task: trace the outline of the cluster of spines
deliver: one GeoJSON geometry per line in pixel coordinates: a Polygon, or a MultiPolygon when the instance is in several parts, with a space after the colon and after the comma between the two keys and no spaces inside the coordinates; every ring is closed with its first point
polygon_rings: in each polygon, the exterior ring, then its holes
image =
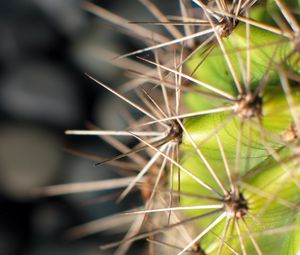
{"type": "MultiPolygon", "coordinates": [[[[148,239],[150,253],[185,254],[276,254],[296,254],[300,251],[298,218],[300,197],[298,193],[300,188],[298,150],[298,135],[300,131],[299,106],[299,21],[291,6],[297,11],[298,3],[288,3],[282,0],[262,2],[254,0],[216,1],[205,3],[200,0],[179,0],[181,17],[167,17],[150,0],[140,0],[156,18],[156,22],[130,22],[90,3],[85,4],[87,10],[115,24],[138,38],[143,38],[147,47],[118,57],[114,60],[117,64],[122,59],[152,51],[154,58],[148,59],[138,57],[137,61],[146,65],[147,72],[131,69],[126,63],[117,65],[126,68],[136,77],[126,85],[126,89],[133,87],[138,91],[139,102],[143,101],[143,106],[90,76],[94,81],[143,114],[142,120],[121,131],[111,130],[70,130],[66,134],[93,135],[110,138],[111,143],[123,153],[113,159],[104,160],[97,164],[114,163],[127,157],[136,164],[141,165],[139,171],[133,170],[131,175],[120,179],[95,182],[89,184],[56,186],[45,189],[48,194],[59,194],[78,191],[85,185],[86,190],[125,188],[119,198],[120,202],[135,188],[139,189],[145,201],[144,208],[111,217],[111,225],[121,219],[127,224],[129,216],[133,223],[123,240],[106,245],[101,248],[120,246],[115,254],[123,254],[134,240],[148,239]],[[130,149],[116,141],[114,136],[128,136],[136,139],[139,144],[130,149]],[[173,38],[154,32],[150,34],[146,24],[161,25],[173,38]],[[280,239],[284,239],[282,248],[281,243],[272,245],[280,239]]],[[[108,225],[100,224],[104,230],[108,225]]],[[[91,233],[91,227],[85,232],[91,233]]]]}

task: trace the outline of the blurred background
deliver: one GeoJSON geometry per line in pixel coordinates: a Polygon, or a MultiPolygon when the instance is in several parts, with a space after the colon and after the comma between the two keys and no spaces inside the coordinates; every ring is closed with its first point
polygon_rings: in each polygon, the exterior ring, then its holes
{"type": "MultiPolygon", "coordinates": [[[[118,69],[104,60],[113,54],[125,53],[137,48],[141,48],[143,44],[116,33],[111,25],[83,10],[81,0],[11,0],[1,1],[0,16],[0,32],[1,36],[0,51],[0,197],[0,255],[64,255],[71,254],[76,255],[111,254],[111,251],[104,252],[99,250],[99,245],[111,240],[112,234],[98,234],[78,240],[70,240],[65,233],[74,226],[118,212],[137,202],[133,199],[119,205],[112,199],[96,204],[97,199],[111,193],[98,192],[52,197],[47,197],[32,195],[35,188],[56,184],[89,181],[116,177],[114,171],[107,166],[96,168],[91,160],[83,159],[65,152],[65,148],[96,154],[103,157],[110,157],[118,153],[100,139],[93,137],[72,137],[64,135],[65,129],[86,129],[89,122],[106,129],[123,129],[127,124],[116,109],[123,108],[125,104],[87,78],[84,73],[89,73],[111,86],[116,87],[125,82],[124,70],[118,69]]],[[[115,1],[102,0],[95,3],[132,20],[154,20],[147,10],[137,0],[115,1]]],[[[165,1],[165,7],[170,14],[171,5],[165,1]]]]}

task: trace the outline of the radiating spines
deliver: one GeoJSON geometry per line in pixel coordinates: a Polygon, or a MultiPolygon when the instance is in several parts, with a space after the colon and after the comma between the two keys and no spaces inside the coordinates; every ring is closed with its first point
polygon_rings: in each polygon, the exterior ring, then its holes
{"type": "MultiPolygon", "coordinates": [[[[229,1],[218,0],[208,3],[197,0],[178,1],[182,17],[165,15],[151,0],[141,0],[144,5],[154,17],[153,21],[129,21],[92,4],[84,5],[89,11],[115,24],[136,40],[142,40],[145,47],[114,59],[114,61],[126,60],[125,63],[135,63],[136,70],[130,70],[129,74],[135,77],[122,88],[116,90],[91,77],[95,82],[138,111],[142,118],[124,130],[67,131],[69,134],[111,137],[129,136],[138,144],[130,149],[122,146],[121,155],[100,164],[115,162],[128,156],[141,167],[126,179],[119,201],[123,200],[134,189],[139,189],[145,203],[143,207],[124,214],[137,216],[123,240],[101,247],[106,248],[119,246],[118,254],[123,254],[135,240],[148,239],[150,253],[161,253],[162,247],[173,254],[244,254],[274,254],[295,251],[300,234],[297,228],[299,209],[299,163],[297,157],[299,130],[299,101],[298,86],[299,78],[298,21],[296,17],[282,0],[275,0],[276,14],[270,14],[266,20],[253,12],[258,6],[252,7],[258,2],[249,0],[229,1]],[[148,25],[162,26],[167,34],[152,32],[148,25]],[[138,103],[122,92],[136,91],[138,103]],[[147,55],[136,62],[125,59],[138,54],[147,55]],[[279,244],[284,238],[285,248],[280,248],[279,244]],[[281,17],[282,22],[278,22],[276,15],[281,17]]],[[[126,70],[125,64],[115,64],[126,70]]]]}
{"type": "MultiPolygon", "coordinates": [[[[201,245],[207,254],[220,254],[218,252],[220,245],[215,236],[222,237],[224,241],[239,254],[273,254],[277,250],[281,250],[281,245],[278,246],[270,245],[271,241],[266,229],[274,233],[274,240],[283,239],[290,243],[290,239],[297,238],[295,231],[297,228],[296,218],[299,213],[300,200],[298,195],[299,189],[298,185],[299,181],[299,162],[295,157],[291,157],[290,150],[284,149],[277,154],[281,157],[279,162],[270,156],[261,163],[249,170],[244,174],[239,171],[235,172],[234,165],[230,164],[226,160],[217,164],[214,161],[214,168],[219,178],[228,191],[227,195],[223,194],[223,199],[217,196],[209,198],[210,193],[183,173],[181,179],[182,183],[181,185],[183,193],[195,194],[194,197],[182,197],[180,203],[185,206],[208,205],[214,201],[218,201],[223,204],[223,209],[218,213],[221,218],[222,210],[226,213],[227,221],[221,221],[213,228],[211,232],[201,237],[201,245]],[[209,197],[200,197],[204,194],[209,197]],[[226,173],[227,168],[230,174],[226,173]],[[197,199],[196,194],[200,195],[197,199]]],[[[205,164],[195,157],[192,157],[188,160],[183,162],[183,166],[198,176],[201,180],[206,182],[214,189],[221,194],[221,190],[213,179],[205,164]]],[[[199,233],[216,220],[217,217],[210,216],[197,222],[199,233]]],[[[193,217],[198,216],[205,212],[187,210],[186,214],[193,217]]],[[[221,254],[232,254],[225,249],[221,254]]]]}

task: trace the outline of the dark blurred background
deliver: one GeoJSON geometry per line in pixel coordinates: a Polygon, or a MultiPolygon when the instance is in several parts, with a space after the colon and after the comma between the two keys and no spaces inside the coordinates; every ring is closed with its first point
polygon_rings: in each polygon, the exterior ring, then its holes
{"type": "MultiPolygon", "coordinates": [[[[90,122],[106,129],[121,129],[127,125],[114,109],[123,108],[125,104],[87,78],[84,73],[89,73],[110,85],[115,87],[124,82],[124,70],[117,69],[103,60],[104,56],[103,49],[120,54],[143,46],[135,40],[131,40],[116,33],[109,24],[83,10],[81,0],[11,0],[1,1],[0,8],[0,123],[0,255],[64,255],[71,254],[76,255],[111,254],[111,251],[105,252],[99,250],[98,246],[111,239],[111,235],[101,233],[78,240],[69,240],[65,234],[68,229],[82,223],[118,212],[127,208],[129,202],[117,205],[113,199],[101,204],[88,203],[106,194],[99,192],[51,197],[36,197],[32,192],[35,188],[56,184],[97,180],[113,178],[116,174],[108,167],[95,168],[92,161],[79,158],[64,152],[65,148],[73,149],[108,157],[118,153],[100,139],[93,137],[72,137],[63,135],[65,129],[86,129],[86,123],[90,122]]],[[[134,20],[154,19],[136,0],[118,1],[102,1],[94,2],[119,14],[134,20]]]]}

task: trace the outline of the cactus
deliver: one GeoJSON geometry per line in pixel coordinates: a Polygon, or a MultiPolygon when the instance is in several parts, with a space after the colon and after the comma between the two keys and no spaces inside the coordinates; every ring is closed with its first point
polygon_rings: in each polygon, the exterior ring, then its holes
{"type": "MultiPolygon", "coordinates": [[[[139,22],[131,23],[91,3],[84,4],[87,10],[113,23],[131,36],[140,39],[146,44],[145,48],[118,57],[115,62],[126,58],[144,65],[147,71],[130,70],[136,76],[131,82],[138,96],[134,100],[89,75],[90,78],[142,114],[141,120],[122,131],[111,130],[67,131],[67,134],[107,136],[129,136],[138,142],[130,151],[119,149],[124,154],[101,162],[97,165],[119,161],[125,164],[126,158],[140,165],[139,172],[131,171],[130,176],[116,180],[109,188],[125,187],[119,198],[120,202],[134,189],[138,189],[144,201],[143,208],[128,211],[111,219],[129,218],[132,223],[126,236],[121,241],[103,245],[102,248],[119,247],[116,254],[124,254],[133,242],[140,239],[147,239],[149,254],[260,254],[300,254],[299,208],[300,198],[299,192],[300,184],[298,142],[300,122],[299,63],[299,1],[276,0],[260,1],[252,0],[224,1],[178,0],[179,17],[169,17],[161,12],[150,0],[140,0],[157,19],[153,22],[139,22]],[[169,35],[149,31],[148,24],[162,26],[169,35]]],[[[52,186],[47,194],[58,194],[63,192],[52,186]]],[[[124,68],[131,69],[127,64],[124,68]]]]}

